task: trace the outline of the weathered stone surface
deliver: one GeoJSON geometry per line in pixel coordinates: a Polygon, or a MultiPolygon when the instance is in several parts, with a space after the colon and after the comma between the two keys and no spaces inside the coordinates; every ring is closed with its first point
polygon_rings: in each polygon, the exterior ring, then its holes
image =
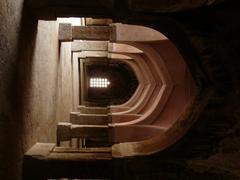
{"type": "Polygon", "coordinates": [[[106,125],[79,125],[68,123],[58,123],[57,128],[57,144],[60,145],[60,142],[63,141],[68,141],[72,139],[73,138],[83,138],[87,140],[97,140],[106,142],[109,141],[109,127],[106,125]]]}
{"type": "Polygon", "coordinates": [[[87,140],[98,140],[103,141],[105,142],[109,140],[109,127],[106,125],[75,125],[73,124],[71,128],[71,137],[84,138],[87,140]]]}
{"type": "Polygon", "coordinates": [[[58,39],[61,41],[72,41],[72,27],[70,23],[60,23],[59,26],[58,39]]]}
{"type": "Polygon", "coordinates": [[[21,158],[23,153],[23,149],[26,150],[22,146],[24,143],[24,139],[19,129],[22,126],[29,127],[25,124],[21,124],[24,122],[19,121],[15,115],[17,108],[14,104],[18,98],[16,95],[17,64],[18,60],[18,44],[22,14],[23,0],[15,1],[5,0],[0,2],[0,66],[0,179],[10,179],[19,180],[21,172],[21,158]],[[15,109],[15,113],[13,113],[12,109],[15,109]]]}
{"type": "Polygon", "coordinates": [[[12,179],[16,180],[21,178],[21,168],[23,153],[33,144],[38,140],[47,142],[51,141],[55,141],[56,133],[56,127],[52,125],[57,123],[56,118],[56,105],[58,61],[58,36],[57,38],[58,22],[37,21],[25,10],[22,16],[22,11],[23,1],[0,1],[0,12],[1,19],[0,26],[0,55],[0,95],[1,99],[0,108],[1,133],[0,138],[0,158],[2,162],[9,162],[0,164],[0,169],[5,168],[0,171],[0,179],[12,179]],[[10,109],[15,109],[14,114],[10,109]],[[52,126],[51,130],[48,129],[52,126]]]}
{"type": "Polygon", "coordinates": [[[60,145],[60,142],[63,141],[67,141],[71,139],[71,128],[72,124],[71,123],[67,123],[61,122],[62,123],[58,123],[57,128],[57,145],[60,145]]]}
{"type": "Polygon", "coordinates": [[[110,27],[108,26],[73,26],[72,29],[72,37],[73,39],[86,40],[100,40],[104,41],[109,40],[110,34],[110,27]]]}
{"type": "Polygon", "coordinates": [[[142,42],[159,41],[168,39],[165,36],[159,32],[147,27],[141,26],[136,26],[118,23],[114,24],[111,24],[111,26],[72,26],[70,25],[72,24],[60,24],[59,29],[59,40],[64,41],[70,41],[73,39],[78,40],[99,40],[104,41],[109,40],[113,42],[142,42]],[[72,27],[72,32],[70,31],[71,27],[72,27]]]}

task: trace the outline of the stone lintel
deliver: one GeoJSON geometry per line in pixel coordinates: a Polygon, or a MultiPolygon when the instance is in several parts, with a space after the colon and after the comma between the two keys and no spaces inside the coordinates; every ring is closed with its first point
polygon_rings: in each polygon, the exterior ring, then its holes
{"type": "Polygon", "coordinates": [[[71,135],[72,137],[81,138],[86,138],[88,140],[93,140],[97,139],[103,141],[108,141],[109,137],[109,127],[106,125],[72,125],[71,131],[71,135]]]}
{"type": "Polygon", "coordinates": [[[72,26],[72,38],[78,40],[100,40],[105,41],[109,40],[110,36],[110,28],[112,27],[106,26],[72,26]]]}
{"type": "Polygon", "coordinates": [[[70,115],[70,122],[74,124],[89,125],[107,125],[110,121],[111,118],[110,115],[98,114],[81,114],[78,112],[71,112],[70,115]]]}
{"type": "Polygon", "coordinates": [[[89,140],[91,139],[92,140],[99,139],[97,140],[108,141],[109,139],[109,127],[106,125],[79,125],[68,123],[59,123],[57,126],[57,139],[58,145],[59,145],[61,141],[65,141],[70,140],[73,138],[85,138],[89,140]]]}

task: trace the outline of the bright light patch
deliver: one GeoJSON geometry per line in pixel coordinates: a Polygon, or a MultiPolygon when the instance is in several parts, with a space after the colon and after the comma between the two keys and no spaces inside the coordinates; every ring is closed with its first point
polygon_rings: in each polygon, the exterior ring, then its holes
{"type": "Polygon", "coordinates": [[[82,24],[81,20],[83,19],[81,18],[70,17],[68,18],[58,18],[58,21],[62,23],[71,23],[73,27],[74,26],[81,26],[82,24]]]}
{"type": "Polygon", "coordinates": [[[90,87],[93,88],[106,88],[110,85],[110,81],[106,78],[90,78],[90,87]]]}

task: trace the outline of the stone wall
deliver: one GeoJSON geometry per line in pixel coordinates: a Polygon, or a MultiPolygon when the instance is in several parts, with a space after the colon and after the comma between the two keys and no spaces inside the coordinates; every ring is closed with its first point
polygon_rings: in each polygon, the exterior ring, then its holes
{"type": "Polygon", "coordinates": [[[34,142],[39,141],[47,142],[50,141],[55,141],[55,130],[56,118],[58,75],[58,69],[59,63],[58,56],[57,22],[51,22],[31,20],[32,19],[24,19],[20,41],[20,50],[18,62],[18,70],[19,68],[18,77],[18,98],[19,102],[18,107],[21,123],[21,126],[24,150],[28,149],[34,142]]]}
{"type": "Polygon", "coordinates": [[[20,154],[22,153],[22,149],[18,140],[19,135],[18,128],[18,121],[15,117],[16,99],[15,91],[16,87],[17,57],[18,47],[18,33],[20,32],[21,16],[23,4],[23,0],[15,1],[5,0],[0,2],[0,63],[0,163],[0,179],[17,179],[18,174],[20,173],[20,169],[16,168],[19,164],[20,154]]]}
{"type": "Polygon", "coordinates": [[[16,180],[21,178],[21,166],[23,155],[35,142],[55,142],[56,127],[57,121],[67,121],[72,107],[72,100],[71,95],[72,91],[71,64],[69,45],[61,47],[62,52],[60,60],[60,51],[58,39],[58,21],[38,21],[31,16],[26,9],[22,15],[23,3],[20,1],[14,2],[6,0],[0,2],[0,15],[1,19],[0,30],[0,65],[0,139],[0,179],[16,180]]]}

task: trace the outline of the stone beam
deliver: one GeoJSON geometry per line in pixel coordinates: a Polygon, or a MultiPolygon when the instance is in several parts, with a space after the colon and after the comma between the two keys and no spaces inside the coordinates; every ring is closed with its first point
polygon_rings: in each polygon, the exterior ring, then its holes
{"type": "Polygon", "coordinates": [[[108,42],[106,41],[86,41],[74,40],[71,45],[72,50],[73,52],[82,51],[107,51],[108,49],[108,42]]]}
{"type": "Polygon", "coordinates": [[[71,26],[71,24],[65,23],[60,23],[59,28],[59,40],[62,41],[82,40],[95,40],[108,41],[110,38],[111,27],[109,26],[71,26]]]}
{"type": "Polygon", "coordinates": [[[100,114],[82,114],[78,112],[71,112],[70,115],[70,122],[74,124],[87,125],[107,125],[111,120],[111,119],[110,115],[100,114]]]}
{"type": "Polygon", "coordinates": [[[109,132],[110,134],[109,127],[106,125],[77,125],[69,123],[58,123],[57,128],[57,145],[60,145],[60,142],[63,141],[68,141],[72,139],[73,138],[83,138],[89,140],[98,140],[105,141],[105,142],[109,141],[109,132]]]}
{"type": "Polygon", "coordinates": [[[110,36],[110,29],[112,29],[108,26],[72,26],[72,33],[73,39],[86,40],[100,40],[104,41],[109,40],[110,36]]]}
{"type": "Polygon", "coordinates": [[[155,30],[147,27],[135,25],[132,25],[117,23],[113,24],[109,25],[111,26],[72,26],[69,24],[60,24],[59,29],[59,40],[62,41],[83,40],[107,41],[116,42],[149,42],[167,40],[167,39],[168,38],[158,31],[155,30]]]}
{"type": "Polygon", "coordinates": [[[60,23],[59,26],[58,37],[59,41],[72,41],[72,25],[69,23],[60,23]]]}

